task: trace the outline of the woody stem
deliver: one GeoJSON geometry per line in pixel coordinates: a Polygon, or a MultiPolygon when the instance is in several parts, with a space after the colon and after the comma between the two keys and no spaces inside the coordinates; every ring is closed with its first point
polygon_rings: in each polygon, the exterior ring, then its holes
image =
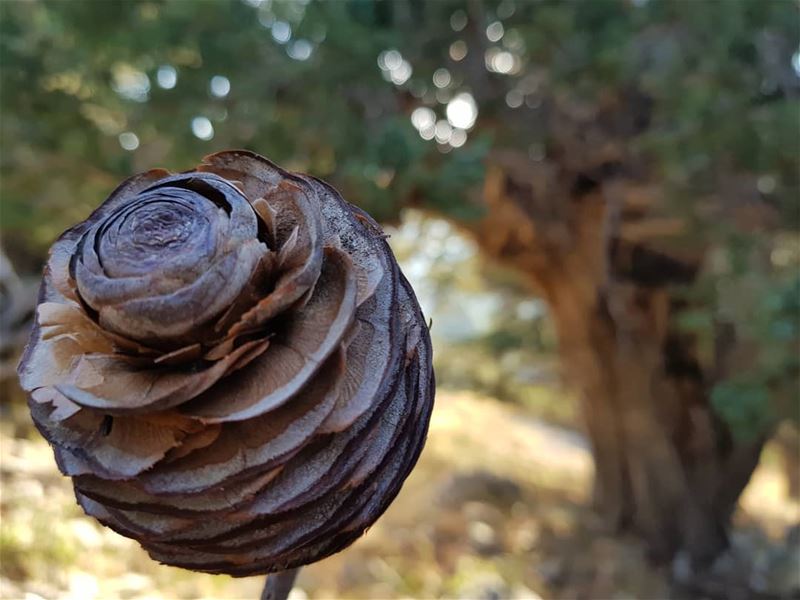
{"type": "Polygon", "coordinates": [[[299,570],[299,568],[295,568],[268,575],[264,588],[261,595],[260,600],[286,600],[290,593],[299,570]]]}

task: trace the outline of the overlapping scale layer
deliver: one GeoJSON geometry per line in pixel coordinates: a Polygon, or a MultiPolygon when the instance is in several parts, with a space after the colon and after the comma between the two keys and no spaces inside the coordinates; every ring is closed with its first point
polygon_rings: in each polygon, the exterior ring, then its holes
{"type": "Polygon", "coordinates": [[[73,478],[77,500],[86,512],[123,535],[137,539],[155,560],[194,570],[240,576],[281,571],[315,561],[349,545],[386,510],[415,463],[425,440],[434,394],[429,334],[413,292],[403,277],[379,227],[365,213],[345,202],[333,188],[311,177],[286,172],[264,158],[243,150],[211,154],[196,170],[176,175],[158,169],[127,179],[86,221],[65,232],[52,248],[42,285],[36,323],[18,370],[36,425],[52,446],[60,470],[73,478]]]}

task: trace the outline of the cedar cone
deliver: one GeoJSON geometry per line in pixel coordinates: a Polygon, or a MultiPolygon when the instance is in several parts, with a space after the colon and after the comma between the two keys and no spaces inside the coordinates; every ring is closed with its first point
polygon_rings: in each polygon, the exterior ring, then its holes
{"type": "Polygon", "coordinates": [[[429,333],[412,289],[403,276],[379,226],[366,213],[344,201],[334,188],[312,177],[287,172],[262,157],[244,150],[209,155],[198,168],[178,175],[155,169],[125,180],[88,219],[65,232],[52,247],[42,283],[35,325],[18,370],[35,425],[51,444],[60,470],[72,478],[78,502],[85,512],[125,536],[134,538],[159,562],[199,571],[242,576],[280,571],[313,562],[349,546],[384,512],[414,465],[425,440],[434,394],[429,333]]]}

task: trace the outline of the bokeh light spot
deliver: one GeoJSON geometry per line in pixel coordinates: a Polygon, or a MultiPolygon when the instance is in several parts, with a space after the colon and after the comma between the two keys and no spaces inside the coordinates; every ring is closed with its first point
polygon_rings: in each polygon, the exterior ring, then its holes
{"type": "Polygon", "coordinates": [[[158,68],[156,78],[158,86],[164,89],[172,89],[176,86],[177,80],[177,72],[175,68],[169,65],[163,65],[158,68]]]}
{"type": "Polygon", "coordinates": [[[462,40],[457,40],[450,45],[449,51],[449,55],[452,60],[457,62],[462,60],[466,57],[468,49],[466,43],[462,40]]]}
{"type": "Polygon", "coordinates": [[[453,130],[451,125],[448,121],[444,120],[439,120],[435,126],[435,137],[437,142],[441,144],[445,144],[449,142],[451,135],[453,130]]]}
{"type": "Polygon", "coordinates": [[[214,129],[210,120],[203,116],[199,116],[192,119],[191,125],[192,133],[198,138],[206,141],[212,139],[214,136],[214,129]]]}
{"type": "Polygon", "coordinates": [[[292,29],[290,24],[284,21],[277,20],[272,24],[271,31],[272,36],[275,41],[281,44],[287,43],[291,38],[292,29]]]}
{"type": "Polygon", "coordinates": [[[112,87],[117,94],[124,98],[138,102],[147,102],[150,89],[150,81],[147,75],[143,72],[129,65],[120,65],[114,69],[113,74],[112,87]]]}
{"type": "Polygon", "coordinates": [[[454,128],[450,136],[449,143],[452,147],[457,148],[463,146],[467,139],[467,133],[462,129],[458,128],[454,128]]]}
{"type": "Polygon", "coordinates": [[[433,81],[434,85],[438,88],[445,88],[451,83],[452,79],[450,72],[444,68],[439,68],[434,72],[433,77],[433,81]]]}
{"type": "Polygon", "coordinates": [[[385,80],[390,81],[396,85],[402,85],[411,77],[413,70],[409,62],[405,60],[399,52],[393,48],[380,53],[377,60],[380,69],[385,80]]]}
{"type": "Polygon", "coordinates": [[[486,31],[486,35],[488,40],[492,42],[498,42],[503,37],[504,33],[504,28],[501,22],[495,21],[487,26],[486,31]]]}
{"type": "Polygon", "coordinates": [[[459,31],[463,30],[467,23],[467,17],[466,13],[462,10],[458,10],[451,14],[450,22],[451,28],[455,31],[459,31]]]}
{"type": "Polygon", "coordinates": [[[524,99],[524,95],[520,91],[516,89],[511,89],[506,95],[505,100],[507,105],[511,108],[517,108],[523,105],[524,99]]]}
{"type": "Polygon", "coordinates": [[[124,132],[119,135],[118,138],[120,146],[125,150],[129,151],[133,151],[138,148],[140,143],[138,137],[135,133],[128,131],[129,132],[124,132]]]}
{"type": "Polygon", "coordinates": [[[436,119],[436,115],[434,111],[427,107],[418,107],[411,113],[411,121],[413,126],[420,131],[434,125],[436,119]]]}
{"type": "Polygon", "coordinates": [[[231,88],[230,82],[228,78],[220,75],[216,75],[210,79],[210,91],[213,96],[220,98],[227,96],[231,88]]]}
{"type": "Polygon", "coordinates": [[[509,0],[502,0],[502,2],[498,5],[497,10],[497,16],[502,19],[507,19],[511,17],[514,13],[516,7],[513,1],[509,0]]]}
{"type": "Polygon", "coordinates": [[[303,39],[299,39],[288,46],[287,53],[293,60],[304,61],[310,58],[313,50],[312,44],[307,40],[303,39]]]}
{"type": "Polygon", "coordinates": [[[463,92],[456,95],[447,105],[446,111],[447,119],[452,126],[467,130],[471,128],[475,123],[478,113],[477,105],[472,95],[467,92],[463,92]]]}

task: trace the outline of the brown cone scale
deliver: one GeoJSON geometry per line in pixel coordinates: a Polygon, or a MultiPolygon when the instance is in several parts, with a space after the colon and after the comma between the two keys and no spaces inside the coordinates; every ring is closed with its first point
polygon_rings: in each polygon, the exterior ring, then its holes
{"type": "Polygon", "coordinates": [[[414,465],[424,443],[433,402],[434,384],[428,331],[412,289],[403,277],[378,225],[321,180],[284,171],[266,159],[244,150],[209,155],[197,169],[176,175],[155,169],[124,181],[88,219],[65,232],[52,247],[41,288],[35,325],[18,370],[36,426],[51,444],[60,470],[73,479],[77,500],[86,512],[121,534],[136,539],[157,561],[194,570],[242,576],[281,571],[316,561],[350,545],[386,510],[414,465]]]}

